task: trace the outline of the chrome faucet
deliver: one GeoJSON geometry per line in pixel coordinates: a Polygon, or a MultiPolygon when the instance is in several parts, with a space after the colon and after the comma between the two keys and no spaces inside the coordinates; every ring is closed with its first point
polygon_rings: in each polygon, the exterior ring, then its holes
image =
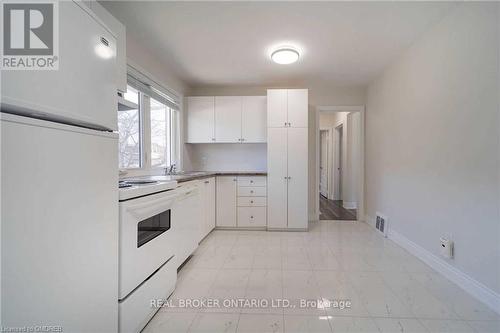
{"type": "Polygon", "coordinates": [[[165,168],[165,175],[172,175],[176,173],[176,166],[177,165],[174,164],[170,165],[171,166],[165,168]]]}

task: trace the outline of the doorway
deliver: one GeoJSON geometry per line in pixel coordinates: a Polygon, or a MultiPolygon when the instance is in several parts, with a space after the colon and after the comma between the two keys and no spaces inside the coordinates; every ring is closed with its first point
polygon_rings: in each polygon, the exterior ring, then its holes
{"type": "Polygon", "coordinates": [[[362,150],[363,108],[347,107],[345,111],[340,108],[332,107],[333,110],[318,108],[317,143],[317,182],[318,216],[320,220],[357,220],[360,212],[363,208],[363,154],[362,150]]]}

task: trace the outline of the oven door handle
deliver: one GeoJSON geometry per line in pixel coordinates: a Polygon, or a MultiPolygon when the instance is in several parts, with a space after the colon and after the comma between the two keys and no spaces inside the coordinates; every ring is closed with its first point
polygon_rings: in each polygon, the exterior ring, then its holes
{"type": "Polygon", "coordinates": [[[161,198],[150,201],[143,203],[131,205],[127,207],[127,212],[131,214],[135,219],[142,220],[151,217],[172,208],[175,202],[176,197],[172,197],[168,198],[161,198]]]}

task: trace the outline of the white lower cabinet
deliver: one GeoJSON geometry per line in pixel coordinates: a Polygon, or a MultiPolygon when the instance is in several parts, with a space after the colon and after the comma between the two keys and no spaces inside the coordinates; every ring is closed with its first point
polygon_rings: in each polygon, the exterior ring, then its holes
{"type": "Polygon", "coordinates": [[[267,224],[267,181],[266,176],[217,176],[217,217],[216,226],[222,228],[266,228],[267,224]]]}
{"type": "Polygon", "coordinates": [[[268,229],[272,229],[276,230],[287,229],[303,230],[308,228],[308,158],[308,128],[268,128],[268,178],[268,229]]]}
{"type": "Polygon", "coordinates": [[[202,192],[203,218],[201,219],[200,234],[200,241],[205,237],[215,228],[216,222],[216,177],[208,178],[200,180],[201,192],[202,192]]]}
{"type": "Polygon", "coordinates": [[[216,183],[216,227],[236,227],[237,215],[236,211],[237,201],[236,203],[237,195],[237,177],[233,176],[218,176],[216,183]]]}
{"type": "Polygon", "coordinates": [[[266,207],[238,207],[237,218],[238,227],[266,227],[266,207]]]}

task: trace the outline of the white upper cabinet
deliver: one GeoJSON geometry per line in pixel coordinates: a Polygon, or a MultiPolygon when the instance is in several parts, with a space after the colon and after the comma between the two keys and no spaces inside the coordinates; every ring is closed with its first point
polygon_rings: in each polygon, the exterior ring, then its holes
{"type": "Polygon", "coordinates": [[[237,96],[215,96],[215,141],[223,143],[236,143],[241,142],[242,104],[242,98],[237,96]]]}
{"type": "Polygon", "coordinates": [[[116,39],[116,69],[117,73],[116,77],[117,91],[126,92],[127,86],[127,71],[126,48],[126,29],[124,25],[113,16],[100,4],[96,1],[91,1],[87,2],[84,2],[95,14],[103,23],[106,27],[116,39]]]}
{"type": "Polygon", "coordinates": [[[308,89],[268,89],[267,106],[267,115],[268,123],[267,127],[308,127],[308,89]]]}
{"type": "Polygon", "coordinates": [[[267,128],[266,116],[267,112],[266,107],[267,98],[264,96],[244,96],[242,102],[242,142],[247,143],[255,143],[266,142],[266,126],[267,128]]]}
{"type": "Polygon", "coordinates": [[[287,89],[269,89],[267,92],[267,127],[286,127],[287,119],[287,89]]]}
{"type": "Polygon", "coordinates": [[[288,118],[287,122],[289,127],[308,127],[308,89],[288,89],[287,92],[288,118]]]}
{"type": "Polygon", "coordinates": [[[215,98],[212,96],[204,97],[187,97],[187,142],[190,143],[207,143],[215,141],[215,113],[214,115],[215,98]]]}
{"type": "Polygon", "coordinates": [[[267,99],[266,96],[212,96],[208,97],[187,97],[187,143],[265,143],[267,130],[266,113],[267,113],[266,104],[267,99]]]}

